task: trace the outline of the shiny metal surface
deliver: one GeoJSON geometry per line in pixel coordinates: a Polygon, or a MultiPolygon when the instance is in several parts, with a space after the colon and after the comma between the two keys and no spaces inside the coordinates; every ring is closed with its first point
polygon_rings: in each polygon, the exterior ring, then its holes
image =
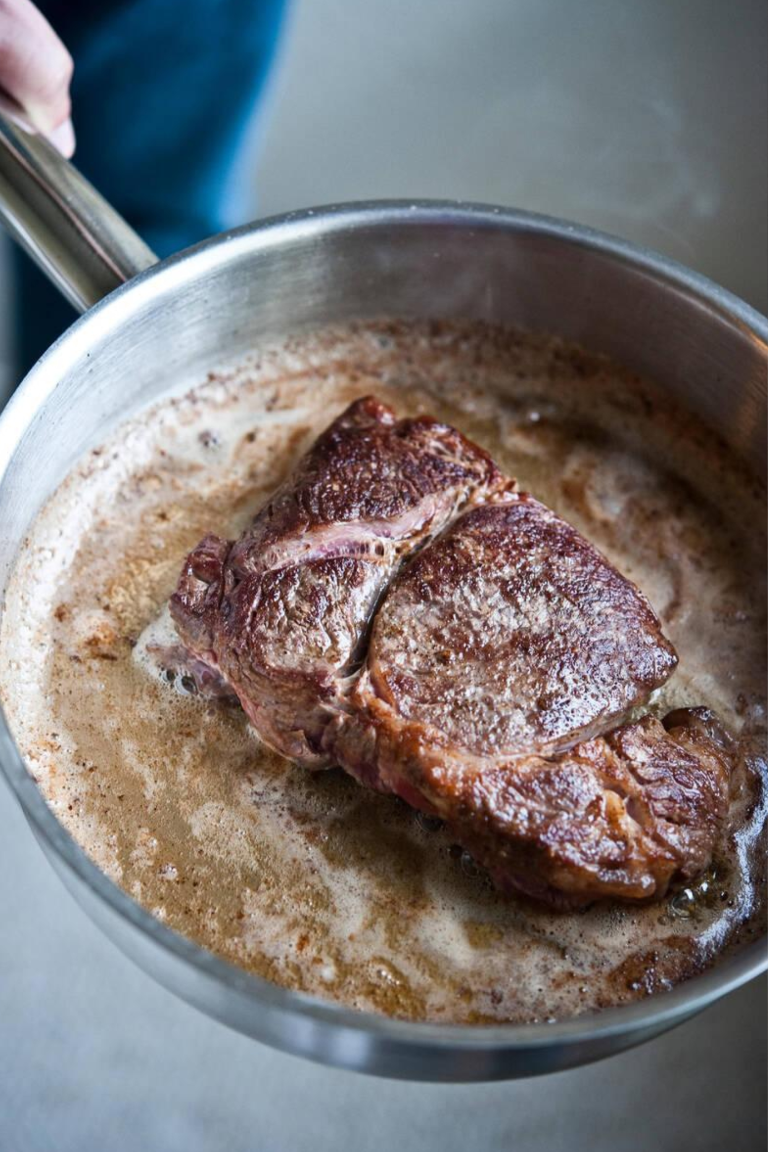
{"type": "MultiPolygon", "coordinates": [[[[303,212],[224,234],[142,273],[79,320],[36,365],[0,420],[0,583],[6,585],[18,542],[40,506],[81,454],[127,416],[159,397],[198,381],[211,369],[237,360],[263,338],[330,323],[375,316],[476,318],[553,332],[603,351],[657,380],[674,397],[704,415],[756,469],[764,470],[768,322],[734,297],[678,265],[615,239],[558,221],[496,208],[442,203],[373,203],[303,212]]],[[[768,966],[762,942],[667,994],[622,1008],[551,1025],[487,1027],[434,1026],[380,1018],[290,992],[238,971],[167,929],[108,880],[84,855],[46,806],[2,722],[0,752],[3,768],[40,842],[66,884],[97,923],[139,964],[177,994],[229,1025],[268,1043],[325,1062],[387,1076],[460,1081],[525,1076],[568,1067],[620,1051],[670,1028],[768,966]]]]}
{"type": "Polygon", "coordinates": [[[83,311],[138,272],[155,263],[157,258],[138,236],[71,164],[43,137],[31,134],[0,111],[0,221],[79,311],[83,311]]]}

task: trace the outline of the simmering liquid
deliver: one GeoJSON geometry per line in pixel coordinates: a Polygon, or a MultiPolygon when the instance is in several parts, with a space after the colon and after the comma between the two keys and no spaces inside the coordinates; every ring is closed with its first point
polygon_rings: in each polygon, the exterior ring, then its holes
{"type": "Polygon", "coordinates": [[[78,466],[41,512],[22,550],[10,588],[0,638],[1,696],[18,743],[52,810],[101,868],[155,916],[224,958],[275,982],[361,1008],[412,1018],[459,1022],[535,1021],[569,1016],[665,990],[763,931],[759,836],[764,819],[764,493],[710,433],[653,388],[606,360],[559,342],[475,324],[379,324],[320,333],[267,348],[236,370],[219,372],[183,398],[168,398],[128,424],[78,466]],[[338,770],[312,775],[264,748],[235,705],[199,698],[191,681],[160,669],[147,648],[175,639],[164,608],[186,552],[208,531],[236,536],[317,434],[355,397],[373,392],[402,416],[426,412],[455,425],[490,451],[503,469],[582,531],[649,596],[680,656],[679,669],[648,705],[659,714],[678,706],[709,705],[739,738],[736,770],[743,781],[714,867],[694,885],[648,907],[604,905],[566,914],[500,895],[445,830],[397,800],[367,792],[338,770]]]}

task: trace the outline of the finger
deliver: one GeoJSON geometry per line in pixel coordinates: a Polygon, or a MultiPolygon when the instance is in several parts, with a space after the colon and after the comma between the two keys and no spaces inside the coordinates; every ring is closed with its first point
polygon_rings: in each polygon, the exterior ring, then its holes
{"type": "Polygon", "coordinates": [[[72,120],[69,118],[48,134],[48,138],[60,153],[67,158],[71,158],[75,150],[75,135],[72,120]]]}
{"type": "Polygon", "coordinates": [[[22,108],[33,127],[47,136],[61,128],[60,138],[63,146],[74,145],[73,133],[65,127],[71,111],[69,88],[73,67],[70,55],[42,14],[29,0],[0,0],[0,85],[22,108]]]}

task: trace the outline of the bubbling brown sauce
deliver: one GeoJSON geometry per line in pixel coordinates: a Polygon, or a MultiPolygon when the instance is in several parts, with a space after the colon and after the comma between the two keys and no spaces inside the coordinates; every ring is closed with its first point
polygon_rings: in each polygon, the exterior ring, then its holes
{"type": "Polygon", "coordinates": [[[160,402],[83,460],[42,511],[25,543],[9,590],[0,644],[3,700],[19,746],[55,814],[103,870],[158,918],[233,963],[283,985],[361,1008],[411,1018],[460,1022],[532,1021],[566,1017],[667,989],[763,931],[761,855],[765,635],[764,494],[715,438],[651,387],[606,360],[560,342],[480,325],[380,323],[294,338],[263,350],[237,370],[217,372],[189,395],[160,402]],[[206,531],[236,535],[314,437],[354,397],[373,392],[403,415],[428,412],[457,426],[489,450],[503,469],[581,530],[650,597],[681,657],[678,671],[649,704],[654,712],[700,703],[714,708],[739,738],[739,761],[749,769],[715,864],[696,884],[648,907],[605,905],[565,914],[499,895],[445,831],[396,800],[366,792],[337,769],[314,776],[273,754],[256,739],[239,708],[193,695],[194,684],[155,668],[145,651],[169,626],[162,611],[186,553],[206,531]]]}

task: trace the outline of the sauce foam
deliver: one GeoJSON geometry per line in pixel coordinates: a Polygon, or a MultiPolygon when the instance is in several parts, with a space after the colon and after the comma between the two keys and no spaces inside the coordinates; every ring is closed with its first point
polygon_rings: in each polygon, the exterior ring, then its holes
{"type": "Polygon", "coordinates": [[[276,982],[362,1008],[405,1017],[456,1022],[536,1021],[570,1016],[668,989],[764,931],[760,837],[764,820],[765,505],[763,491],[711,434],[648,385],[608,361],[557,341],[479,325],[380,323],[294,338],[264,349],[236,370],[217,373],[186,396],[167,399],[124,427],[79,465],[43,509],[24,544],[8,592],[0,639],[1,694],[16,740],[51,808],[99,866],[157,917],[228,960],[276,982]],[[733,805],[730,831],[713,867],[697,884],[649,907],[605,905],[566,915],[500,896],[444,830],[397,800],[366,792],[338,770],[312,776],[263,747],[235,705],[201,699],[178,677],[165,675],[148,649],[176,641],[165,607],[185,555],[205,532],[237,535],[309,443],[353,398],[373,392],[403,416],[425,411],[455,425],[490,451],[502,468],[587,535],[651,599],[680,655],[680,668],[649,705],[659,715],[677,706],[708,705],[738,737],[743,786],[733,805]]]}

